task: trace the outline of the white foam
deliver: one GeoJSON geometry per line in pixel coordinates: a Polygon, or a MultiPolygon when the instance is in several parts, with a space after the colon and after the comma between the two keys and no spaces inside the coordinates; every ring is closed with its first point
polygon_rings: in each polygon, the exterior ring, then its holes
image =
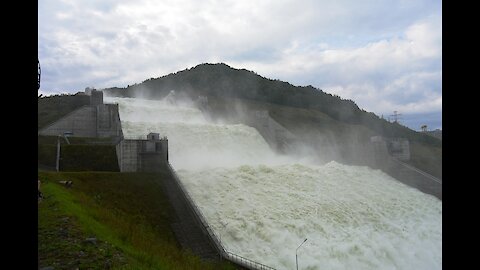
{"type": "Polygon", "coordinates": [[[277,157],[255,129],[242,125],[225,125],[209,123],[196,108],[170,105],[161,101],[147,101],[131,99],[105,98],[120,103],[120,113],[125,135],[133,137],[144,136],[149,132],[158,132],[169,137],[170,159],[180,178],[216,233],[229,251],[279,269],[295,269],[295,250],[306,237],[308,241],[298,250],[299,268],[304,269],[442,269],[442,204],[440,200],[401,183],[381,172],[367,167],[348,166],[333,162],[322,166],[304,163],[299,164],[290,157],[277,157]]]}

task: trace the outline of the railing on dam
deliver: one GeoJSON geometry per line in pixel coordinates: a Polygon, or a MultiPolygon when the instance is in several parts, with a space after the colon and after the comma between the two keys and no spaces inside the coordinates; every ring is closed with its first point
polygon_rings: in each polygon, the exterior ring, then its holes
{"type": "Polygon", "coordinates": [[[221,257],[232,262],[244,267],[248,269],[263,270],[274,270],[276,269],[230,252],[226,251],[221,242],[215,233],[211,228],[207,222],[206,219],[200,210],[194,202],[178,177],[176,172],[170,164],[171,163],[167,163],[169,168],[171,171],[176,184],[177,184],[188,203],[189,208],[193,211],[195,218],[201,225],[202,229],[207,235],[213,244],[214,244],[215,248],[221,257]]]}
{"type": "Polygon", "coordinates": [[[265,265],[251,260],[235,254],[227,251],[226,254],[226,259],[231,261],[246,268],[252,269],[267,270],[274,270],[276,269],[265,265]]]}

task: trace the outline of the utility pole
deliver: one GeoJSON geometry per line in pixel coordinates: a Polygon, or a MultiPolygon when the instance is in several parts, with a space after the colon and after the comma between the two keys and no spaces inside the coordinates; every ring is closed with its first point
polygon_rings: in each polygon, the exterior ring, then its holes
{"type": "Polygon", "coordinates": [[[56,171],[59,172],[59,167],[60,151],[60,137],[62,136],[58,135],[57,140],[57,148],[56,163],[56,171]]]}
{"type": "Polygon", "coordinates": [[[59,172],[59,168],[60,152],[60,138],[62,138],[62,137],[66,140],[68,144],[70,144],[68,138],[66,137],[73,134],[73,133],[68,131],[63,133],[63,137],[62,135],[58,135],[57,140],[57,148],[56,165],[56,171],[59,172]]]}

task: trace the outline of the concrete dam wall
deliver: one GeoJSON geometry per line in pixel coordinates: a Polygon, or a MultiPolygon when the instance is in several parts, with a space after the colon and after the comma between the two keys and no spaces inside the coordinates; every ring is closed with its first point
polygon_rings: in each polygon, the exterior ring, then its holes
{"type": "Polygon", "coordinates": [[[73,134],[70,136],[79,137],[94,137],[98,138],[117,137],[121,137],[122,133],[121,124],[118,112],[118,105],[114,104],[103,104],[94,106],[90,105],[84,106],[74,111],[55,122],[47,126],[39,131],[39,135],[52,136],[63,135],[65,131],[73,134]]]}
{"type": "Polygon", "coordinates": [[[50,136],[55,136],[63,134],[65,132],[72,132],[74,136],[83,137],[97,137],[96,124],[96,108],[93,106],[84,106],[68,114],[59,120],[51,124],[44,128],[39,131],[39,135],[50,136]]]}
{"type": "Polygon", "coordinates": [[[39,130],[38,134],[46,136],[55,136],[62,135],[66,132],[71,133],[71,136],[76,137],[104,138],[113,137],[121,138],[123,135],[119,113],[118,104],[103,104],[103,93],[99,91],[93,91],[91,100],[89,105],[84,106],[70,113],[51,124],[39,130]]]}

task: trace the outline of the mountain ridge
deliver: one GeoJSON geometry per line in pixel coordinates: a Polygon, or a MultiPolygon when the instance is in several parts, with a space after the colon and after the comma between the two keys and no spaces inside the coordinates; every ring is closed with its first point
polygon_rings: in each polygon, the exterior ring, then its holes
{"type": "Polygon", "coordinates": [[[194,99],[201,95],[225,98],[236,98],[306,109],[314,109],[326,114],[336,120],[350,124],[358,124],[366,126],[382,136],[389,137],[404,137],[410,140],[422,142],[432,146],[441,147],[441,140],[413,130],[397,123],[392,123],[360,108],[353,100],[343,99],[339,96],[330,94],[312,86],[295,86],[289,83],[275,79],[269,79],[249,70],[233,68],[224,63],[204,63],[196,66],[156,78],[150,78],[138,84],[130,85],[124,88],[116,87],[101,89],[109,95],[128,97],[141,97],[151,99],[160,99],[169,94],[171,90],[194,99]]]}

